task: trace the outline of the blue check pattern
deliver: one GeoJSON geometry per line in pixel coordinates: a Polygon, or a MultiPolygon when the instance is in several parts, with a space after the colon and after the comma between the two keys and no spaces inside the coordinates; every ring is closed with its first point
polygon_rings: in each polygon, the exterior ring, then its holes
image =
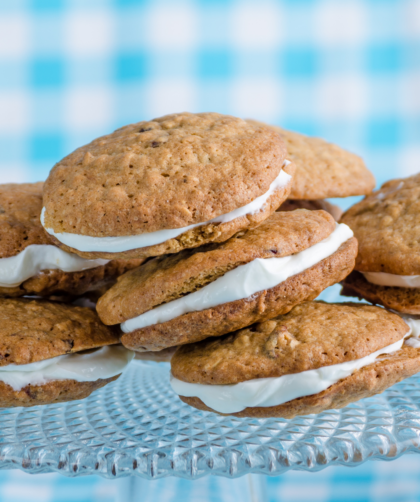
{"type": "MultiPolygon", "coordinates": [[[[222,112],[276,123],[307,134],[322,136],[362,155],[380,183],[391,177],[409,175],[420,171],[420,1],[414,0],[165,0],[0,0],[0,183],[44,180],[53,164],[75,148],[124,124],[182,110],[222,112]]],[[[420,501],[420,457],[407,456],[391,463],[371,462],[357,468],[335,467],[318,473],[290,472],[280,477],[267,479],[267,492],[269,501],[318,502],[354,501],[407,502],[420,501]]],[[[92,477],[69,479],[53,474],[32,476],[16,471],[0,473],[0,502],[96,502],[123,501],[121,482],[92,477]]],[[[192,482],[175,478],[143,483],[142,500],[239,501],[251,500],[249,488],[244,479],[209,478],[192,482]]]]}
{"type": "Polygon", "coordinates": [[[44,179],[53,164],[76,147],[127,123],[182,110],[201,111],[212,110],[269,121],[301,132],[322,136],[363,155],[380,183],[393,176],[411,174],[420,170],[420,3],[415,0],[185,0],[1,0],[0,5],[0,182],[44,179]]]}

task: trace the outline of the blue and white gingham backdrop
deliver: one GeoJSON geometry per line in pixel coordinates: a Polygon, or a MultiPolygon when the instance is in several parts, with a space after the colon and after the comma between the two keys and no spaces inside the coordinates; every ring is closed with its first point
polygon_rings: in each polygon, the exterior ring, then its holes
{"type": "MultiPolygon", "coordinates": [[[[43,180],[53,164],[76,147],[122,125],[176,111],[216,111],[261,119],[309,134],[320,135],[363,155],[380,183],[391,177],[408,175],[420,171],[420,0],[61,0],[0,0],[0,182],[43,180]]],[[[409,456],[392,463],[371,463],[356,469],[332,468],[317,474],[291,473],[268,482],[269,497],[274,501],[420,501],[420,457],[409,456]]],[[[0,502],[38,502],[90,501],[115,502],[119,484],[93,477],[71,480],[54,475],[32,477],[17,472],[0,473],[0,502]]],[[[147,492],[151,500],[173,501],[176,487],[185,493],[184,500],[246,500],[240,496],[240,482],[211,479],[194,483],[178,480],[150,484],[147,492]]]]}
{"type": "Polygon", "coordinates": [[[54,163],[77,146],[127,123],[182,110],[199,111],[212,110],[270,121],[305,133],[323,136],[363,155],[380,182],[397,174],[406,175],[420,170],[420,0],[123,0],[0,0],[0,182],[44,179],[54,163]]]}

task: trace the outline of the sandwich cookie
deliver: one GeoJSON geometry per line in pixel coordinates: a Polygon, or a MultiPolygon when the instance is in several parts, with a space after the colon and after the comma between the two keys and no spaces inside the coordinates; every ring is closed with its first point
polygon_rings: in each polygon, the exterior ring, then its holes
{"type": "Polygon", "coordinates": [[[13,297],[28,295],[44,296],[57,295],[79,295],[89,291],[110,286],[119,275],[141,264],[143,260],[115,260],[111,261],[100,259],[88,260],[66,252],[54,245],[40,223],[40,217],[42,206],[42,182],[32,184],[10,184],[0,185],[0,296],[13,297]]]}
{"type": "Polygon", "coordinates": [[[116,379],[126,367],[133,357],[133,353],[120,345],[118,333],[102,324],[94,311],[86,308],[38,300],[0,298],[0,407],[30,406],[48,404],[85,398],[95,390],[116,379]]]}
{"type": "Polygon", "coordinates": [[[289,313],[216,339],[210,339],[178,348],[171,361],[172,387],[184,402],[198,409],[243,417],[277,417],[292,418],[297,415],[319,413],[330,408],[341,408],[352,402],[381,392],[396,383],[420,371],[420,349],[415,347],[420,341],[411,334],[410,327],[398,316],[381,308],[359,304],[328,304],[321,302],[307,302],[293,308],[289,313]]]}
{"type": "Polygon", "coordinates": [[[317,200],[306,200],[302,199],[300,200],[288,199],[281,205],[278,211],[293,211],[296,209],[321,210],[323,210],[331,214],[336,221],[339,221],[343,213],[340,207],[329,202],[321,199],[317,200]]]}
{"type": "Polygon", "coordinates": [[[409,314],[420,314],[420,173],[408,178],[388,181],[376,192],[350,208],[341,219],[352,228],[359,242],[359,252],[357,257],[355,271],[344,282],[343,295],[364,298],[373,303],[380,304],[397,311],[409,314]]]}
{"type": "Polygon", "coordinates": [[[289,194],[292,185],[293,165],[287,161],[285,145],[277,132],[266,127],[250,124],[241,119],[214,113],[180,113],[152,120],[129,125],[78,149],[58,163],[51,171],[44,188],[43,225],[58,246],[85,258],[142,258],[178,252],[184,249],[197,247],[210,242],[224,242],[239,231],[257,226],[279,207],[289,194]]]}
{"type": "MultiPolygon", "coordinates": [[[[288,131],[279,127],[269,125],[272,129],[279,133],[285,142],[287,150],[287,157],[296,167],[293,184],[289,199],[323,199],[333,197],[344,197],[369,194],[375,188],[375,179],[360,157],[320,138],[310,137],[294,132],[288,131]]],[[[267,125],[253,120],[248,121],[253,124],[267,125]]]]}
{"type": "Polygon", "coordinates": [[[108,325],[120,323],[123,332],[122,343],[127,347],[137,351],[156,351],[172,346],[189,343],[213,336],[220,336],[226,333],[289,311],[295,305],[309,299],[314,299],[327,287],[343,279],[353,269],[358,243],[347,225],[337,225],[332,216],[323,211],[296,210],[292,212],[276,212],[257,228],[238,234],[222,245],[214,245],[148,261],[145,265],[123,275],[98,301],[97,310],[102,321],[108,325]]]}

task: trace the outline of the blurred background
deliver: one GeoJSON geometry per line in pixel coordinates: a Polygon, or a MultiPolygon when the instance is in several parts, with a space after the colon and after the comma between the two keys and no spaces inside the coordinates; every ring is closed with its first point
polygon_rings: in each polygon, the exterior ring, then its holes
{"type": "MultiPolygon", "coordinates": [[[[0,183],[44,180],[53,164],[77,147],[128,123],[180,111],[213,111],[258,119],[308,134],[321,136],[363,156],[380,184],[391,177],[410,175],[420,170],[420,0],[171,0],[0,0],[0,183]]],[[[269,499],[289,501],[420,501],[419,459],[408,456],[392,463],[370,463],[357,469],[331,468],[318,474],[290,473],[268,482],[269,499]]],[[[29,476],[18,472],[3,472],[0,478],[0,501],[112,501],[118,495],[118,484],[97,478],[70,480],[54,475],[29,476]]],[[[234,494],[235,482],[216,490],[217,480],[211,479],[204,490],[184,481],[154,485],[153,500],[176,500],[173,495],[183,488],[186,500],[222,500],[221,495],[234,494]]]]}
{"type": "Polygon", "coordinates": [[[420,170],[420,2],[416,0],[170,0],[0,0],[0,173],[2,182],[44,180],[53,164],[77,147],[125,124],[179,111],[213,111],[255,118],[308,134],[321,136],[362,155],[380,183],[391,177],[408,175],[420,170]]]}

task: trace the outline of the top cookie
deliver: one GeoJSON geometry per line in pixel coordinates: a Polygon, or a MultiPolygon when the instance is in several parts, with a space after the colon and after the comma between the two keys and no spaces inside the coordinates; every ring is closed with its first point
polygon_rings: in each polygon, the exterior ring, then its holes
{"type": "Polygon", "coordinates": [[[362,358],[403,338],[409,330],[408,326],[400,317],[381,308],[358,304],[329,304],[322,302],[306,302],[293,308],[289,313],[215,339],[208,339],[178,348],[171,361],[171,370],[174,377],[185,382],[217,385],[233,384],[257,378],[279,377],[288,374],[298,373],[362,358]]]}
{"type": "Polygon", "coordinates": [[[420,173],[409,178],[392,180],[387,182],[377,191],[352,207],[344,214],[341,221],[349,225],[355,233],[359,243],[359,252],[356,263],[356,269],[363,272],[383,272],[398,275],[420,275],[420,173]]]}
{"type": "MultiPolygon", "coordinates": [[[[66,233],[99,238],[129,236],[187,227],[191,225],[203,223],[247,205],[267,192],[281,172],[286,156],[286,148],[278,133],[266,127],[252,125],[240,119],[215,113],[182,113],[129,125],[76,150],[54,166],[44,186],[44,226],[57,234],[66,233]]],[[[165,249],[150,252],[147,256],[180,251],[179,246],[176,250],[165,249]]],[[[80,256],[93,257],[79,253],[92,251],[74,249],[80,256]]],[[[182,247],[192,247],[201,243],[190,245],[184,242],[182,247]]],[[[145,256],[138,252],[134,257],[145,256]]],[[[106,249],[101,256],[106,258],[106,249]]]]}
{"type": "MultiPolygon", "coordinates": [[[[269,126],[281,135],[286,144],[287,152],[287,158],[293,162],[296,168],[293,184],[289,199],[322,199],[330,197],[343,197],[369,194],[375,188],[375,179],[360,157],[320,138],[310,137],[283,129],[277,126],[269,126]]],[[[247,120],[253,124],[267,125],[253,120],[247,120]]]]}
{"type": "Polygon", "coordinates": [[[71,353],[119,343],[119,336],[117,332],[103,325],[99,319],[95,311],[89,308],[79,307],[52,302],[22,299],[6,299],[0,298],[0,366],[5,366],[11,364],[27,364],[71,353]]]}
{"type": "Polygon", "coordinates": [[[43,182],[29,184],[6,184],[0,185],[0,258],[5,258],[17,255],[27,247],[33,244],[51,244],[51,242],[42,226],[40,222],[40,215],[42,207],[42,194],[43,182]]]}

